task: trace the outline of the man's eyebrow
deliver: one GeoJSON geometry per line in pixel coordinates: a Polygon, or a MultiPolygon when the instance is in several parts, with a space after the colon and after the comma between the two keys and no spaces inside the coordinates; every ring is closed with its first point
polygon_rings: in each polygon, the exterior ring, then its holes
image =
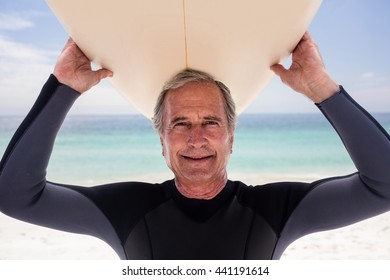
{"type": "MultiPolygon", "coordinates": [[[[222,118],[212,115],[209,115],[202,117],[202,120],[209,121],[213,121],[222,122],[222,118]]],[[[174,117],[170,122],[170,124],[174,124],[178,122],[185,121],[186,121],[190,118],[183,116],[176,116],[178,117],[174,117]]]]}
{"type": "Polygon", "coordinates": [[[183,116],[178,116],[174,118],[170,121],[170,124],[176,123],[182,121],[188,120],[188,118],[183,116]]]}
{"type": "Polygon", "coordinates": [[[210,115],[203,117],[204,121],[205,120],[211,121],[209,120],[214,121],[222,122],[222,118],[216,116],[210,115]]]}

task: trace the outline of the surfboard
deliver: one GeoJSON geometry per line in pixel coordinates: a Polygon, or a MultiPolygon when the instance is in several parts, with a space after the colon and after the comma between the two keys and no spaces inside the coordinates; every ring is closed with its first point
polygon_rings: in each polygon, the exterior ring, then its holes
{"type": "Polygon", "coordinates": [[[297,44],[317,12],[321,4],[321,0],[168,0],[161,1],[151,0],[47,0],[49,6],[65,29],[89,58],[98,65],[113,70],[114,76],[110,80],[114,87],[134,106],[147,117],[152,117],[155,103],[164,83],[175,74],[184,68],[192,68],[208,72],[229,87],[240,114],[250,104],[272,78],[273,74],[269,67],[275,63],[284,61],[289,55],[297,44]]]}

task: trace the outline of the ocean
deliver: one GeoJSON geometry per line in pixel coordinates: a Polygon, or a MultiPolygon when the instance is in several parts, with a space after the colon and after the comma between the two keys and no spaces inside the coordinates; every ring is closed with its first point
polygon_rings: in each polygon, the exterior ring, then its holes
{"type": "MultiPolygon", "coordinates": [[[[48,180],[60,183],[72,184],[93,185],[126,180],[139,180],[151,182],[158,182],[164,179],[171,179],[173,175],[167,167],[161,153],[161,149],[158,135],[154,131],[149,120],[140,115],[69,115],[66,120],[57,138],[48,170],[48,180]]],[[[321,113],[315,114],[244,114],[239,117],[231,159],[228,166],[228,173],[235,179],[239,179],[245,182],[249,178],[284,178],[288,181],[292,178],[320,178],[324,176],[345,175],[355,171],[354,166],[337,134],[321,113]]],[[[3,154],[10,139],[24,117],[18,116],[0,116],[0,153],[3,154]]],[[[373,114],[386,130],[390,132],[390,113],[373,114]]]]}

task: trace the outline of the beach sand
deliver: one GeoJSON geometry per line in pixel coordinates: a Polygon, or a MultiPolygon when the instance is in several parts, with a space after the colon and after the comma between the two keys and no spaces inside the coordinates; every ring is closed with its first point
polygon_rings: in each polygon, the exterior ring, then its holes
{"type": "MultiPolygon", "coordinates": [[[[114,251],[102,241],[93,237],[62,232],[24,223],[0,214],[0,259],[17,260],[100,260],[114,260],[118,258],[114,251]]],[[[281,258],[287,260],[300,260],[309,259],[313,260],[324,259],[330,260],[341,259],[364,259],[377,260],[381,259],[390,260],[390,212],[389,212],[344,228],[308,235],[298,240],[289,246],[281,258]]],[[[297,180],[304,181],[312,181],[315,177],[296,178],[292,177],[277,177],[272,175],[260,176],[254,176],[246,175],[244,181],[249,184],[277,181],[297,180]]],[[[236,179],[233,174],[230,179],[236,179]]]]}

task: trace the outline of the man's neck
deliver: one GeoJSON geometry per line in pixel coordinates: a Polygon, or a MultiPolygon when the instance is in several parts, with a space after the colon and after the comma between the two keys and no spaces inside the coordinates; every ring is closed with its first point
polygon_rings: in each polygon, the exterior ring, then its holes
{"type": "Polygon", "coordinates": [[[210,200],[217,196],[224,188],[226,186],[227,180],[227,176],[224,176],[224,178],[210,183],[198,184],[184,184],[175,179],[175,183],[178,191],[184,196],[188,198],[201,199],[206,200],[210,200]]]}

